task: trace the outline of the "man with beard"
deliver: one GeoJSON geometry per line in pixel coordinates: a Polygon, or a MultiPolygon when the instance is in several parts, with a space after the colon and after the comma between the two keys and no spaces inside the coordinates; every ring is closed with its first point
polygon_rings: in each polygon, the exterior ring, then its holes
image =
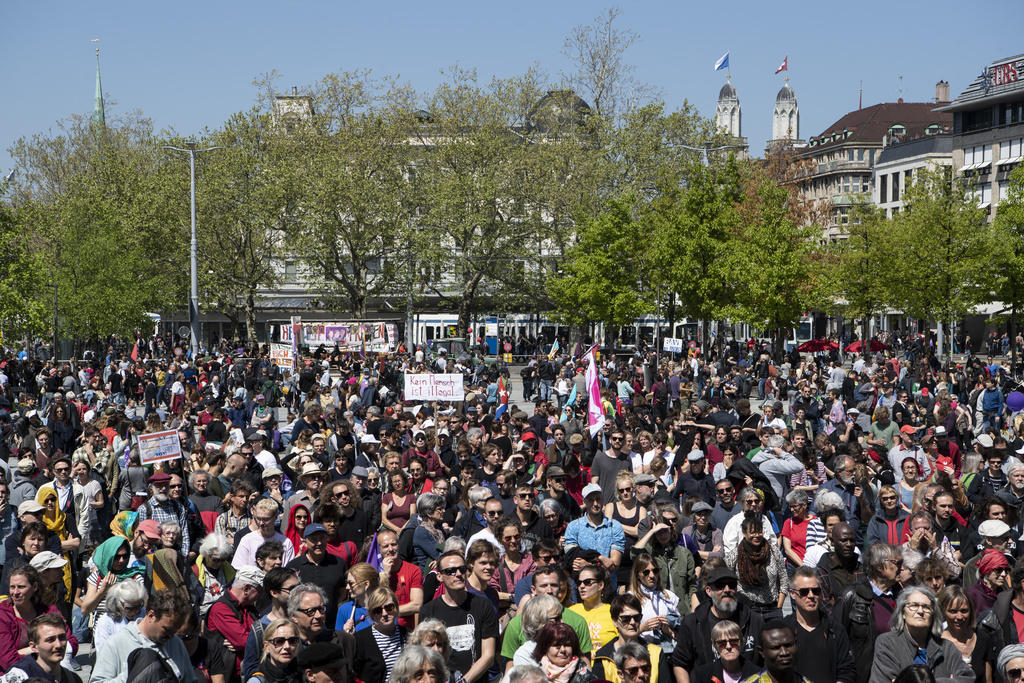
{"type": "Polygon", "coordinates": [[[863,569],[857,551],[856,536],[849,524],[837,523],[830,530],[830,539],[834,550],[823,555],[817,564],[817,572],[823,591],[823,598],[826,605],[831,606],[845,587],[854,583],[863,576],[863,569]]]}
{"type": "Polygon", "coordinates": [[[835,478],[822,485],[818,491],[831,491],[837,493],[843,501],[846,512],[846,521],[853,529],[855,533],[859,534],[864,525],[870,520],[873,510],[868,493],[855,480],[856,463],[852,457],[846,456],[837,459],[837,468],[835,478]]]}
{"type": "Polygon", "coordinates": [[[151,497],[138,508],[138,521],[153,520],[158,523],[169,522],[176,522],[181,529],[182,537],[180,548],[187,549],[191,547],[191,539],[187,512],[181,504],[171,499],[169,491],[171,476],[163,472],[158,472],[149,478],[151,497]]]}
{"type": "Polygon", "coordinates": [[[847,632],[857,667],[856,683],[867,683],[871,672],[876,637],[890,630],[890,620],[895,607],[896,597],[902,588],[898,582],[898,577],[902,569],[902,557],[898,548],[886,543],[875,543],[866,552],[867,575],[859,577],[857,581],[843,589],[836,602],[831,615],[834,624],[847,632]]]}
{"type": "Polygon", "coordinates": [[[738,624],[745,640],[740,644],[741,652],[749,658],[756,658],[755,645],[762,629],[761,615],[751,611],[747,605],[738,601],[737,596],[738,577],[734,571],[726,567],[719,567],[708,572],[705,578],[705,590],[711,601],[701,602],[694,612],[685,616],[677,632],[677,642],[671,658],[676,683],[690,683],[689,673],[696,667],[712,662],[716,656],[712,649],[711,629],[720,621],[729,620],[738,624]]]}

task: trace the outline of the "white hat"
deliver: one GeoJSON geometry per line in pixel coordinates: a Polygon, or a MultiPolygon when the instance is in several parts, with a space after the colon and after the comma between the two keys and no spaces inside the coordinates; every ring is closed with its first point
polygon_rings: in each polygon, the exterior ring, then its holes
{"type": "Polygon", "coordinates": [[[236,571],[234,581],[235,584],[262,587],[264,576],[264,572],[257,567],[253,566],[243,566],[236,571]]]}
{"type": "Polygon", "coordinates": [[[31,559],[29,564],[38,571],[44,571],[48,569],[58,569],[64,567],[69,561],[51,551],[44,551],[38,553],[31,559]]]}
{"type": "Polygon", "coordinates": [[[366,434],[360,438],[360,442],[368,444],[378,444],[381,442],[371,434],[366,434]]]}
{"type": "Polygon", "coordinates": [[[1010,527],[1004,522],[1000,520],[986,520],[979,525],[978,530],[979,535],[990,538],[998,538],[1011,533],[1010,527]]]}
{"type": "Polygon", "coordinates": [[[423,429],[434,427],[434,421],[431,419],[426,419],[421,425],[423,429]]]}
{"type": "Polygon", "coordinates": [[[315,463],[308,463],[303,467],[299,476],[302,477],[315,474],[318,475],[323,474],[321,467],[315,463]]]}
{"type": "Polygon", "coordinates": [[[992,448],[994,443],[992,437],[988,434],[984,433],[977,436],[976,441],[977,445],[986,448],[992,448]]]}
{"type": "Polygon", "coordinates": [[[690,451],[687,456],[687,460],[691,462],[699,461],[704,459],[705,457],[704,453],[700,449],[696,449],[690,451]]]}
{"type": "Polygon", "coordinates": [[[582,491],[582,496],[584,500],[594,493],[599,493],[603,495],[603,489],[596,484],[591,483],[585,486],[582,491]]]}

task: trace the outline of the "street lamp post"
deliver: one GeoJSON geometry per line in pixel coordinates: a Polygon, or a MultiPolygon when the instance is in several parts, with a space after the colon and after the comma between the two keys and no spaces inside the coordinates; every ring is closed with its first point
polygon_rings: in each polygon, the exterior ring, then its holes
{"type": "Polygon", "coordinates": [[[185,148],[166,146],[164,148],[169,150],[188,153],[190,165],[190,211],[191,225],[190,248],[190,297],[189,306],[190,348],[193,360],[197,359],[199,352],[199,323],[198,300],[197,247],[196,212],[196,191],[195,162],[196,154],[224,148],[220,146],[215,146],[203,149],[197,149],[197,143],[193,141],[188,141],[185,148]]]}

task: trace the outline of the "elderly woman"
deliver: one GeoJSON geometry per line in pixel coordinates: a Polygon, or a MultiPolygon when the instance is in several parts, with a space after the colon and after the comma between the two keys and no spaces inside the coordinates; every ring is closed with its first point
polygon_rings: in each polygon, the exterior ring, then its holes
{"type": "Polygon", "coordinates": [[[989,548],[982,553],[977,565],[979,581],[966,589],[966,594],[971,601],[977,614],[992,608],[999,593],[1009,587],[1010,565],[1004,553],[1000,550],[993,548],[989,548]]]}
{"type": "Polygon", "coordinates": [[[170,549],[179,550],[182,539],[182,531],[180,526],[177,522],[171,521],[161,523],[162,536],[161,534],[161,547],[170,549]]]}
{"type": "Polygon", "coordinates": [[[1003,681],[1018,681],[1024,679],[1024,644],[1014,644],[1005,646],[999,653],[996,663],[996,669],[1003,681]]]}
{"type": "Polygon", "coordinates": [[[561,621],[563,608],[556,596],[544,594],[540,594],[531,598],[522,609],[521,629],[525,640],[515,652],[509,665],[538,665],[537,661],[533,659],[533,654],[537,644],[535,638],[542,628],[547,624],[561,621]]]}
{"type": "Polygon", "coordinates": [[[420,567],[421,571],[426,572],[428,568],[439,556],[445,537],[442,527],[445,511],[444,498],[434,493],[423,493],[417,499],[416,504],[417,512],[420,522],[413,533],[413,563],[420,567]]]}
{"type": "MultiPolygon", "coordinates": [[[[452,652],[446,626],[439,619],[428,619],[419,623],[415,630],[409,635],[408,646],[421,646],[438,653],[445,662],[449,660],[452,652]]],[[[463,679],[462,673],[457,671],[449,671],[448,683],[455,683],[463,679]]],[[[393,669],[392,674],[392,680],[394,680],[395,672],[393,669]]]]}
{"type": "Polygon", "coordinates": [[[200,545],[199,554],[192,569],[203,589],[203,596],[200,608],[200,614],[204,620],[212,605],[224,594],[234,577],[235,571],[229,562],[232,556],[234,549],[229,540],[225,535],[218,533],[207,534],[200,545]]]}
{"type": "Polygon", "coordinates": [[[556,538],[560,540],[564,539],[564,534],[567,523],[563,506],[557,501],[551,498],[546,498],[539,503],[539,509],[542,516],[548,524],[556,538]]]}
{"type": "Polygon", "coordinates": [[[390,683],[446,683],[448,679],[448,671],[444,659],[436,650],[419,645],[409,645],[404,649],[393,667],[390,683]]]}
{"type": "Polygon", "coordinates": [[[144,614],[147,596],[145,588],[138,581],[122,581],[113,585],[107,593],[105,604],[106,608],[96,621],[94,632],[94,649],[97,653],[110,638],[129,624],[139,620],[144,614]]]}
{"type": "Polygon", "coordinates": [[[955,644],[943,638],[943,616],[936,595],[928,588],[917,586],[904,589],[897,598],[890,631],[878,637],[874,650],[874,658],[869,683],[889,683],[906,667],[916,663],[926,663],[934,673],[937,681],[948,683],[974,683],[975,675],[971,668],[963,659],[955,644]]]}

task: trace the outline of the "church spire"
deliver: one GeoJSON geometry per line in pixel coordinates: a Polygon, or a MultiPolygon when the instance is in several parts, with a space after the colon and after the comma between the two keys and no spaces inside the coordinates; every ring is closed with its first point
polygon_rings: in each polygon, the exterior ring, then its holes
{"type": "MultiPolygon", "coordinates": [[[[98,44],[95,49],[96,57],[96,78],[94,108],[92,119],[93,123],[101,126],[105,126],[105,112],[101,80],[99,55],[100,51],[98,44]]],[[[100,39],[96,38],[91,41],[97,44],[100,39]]]]}

